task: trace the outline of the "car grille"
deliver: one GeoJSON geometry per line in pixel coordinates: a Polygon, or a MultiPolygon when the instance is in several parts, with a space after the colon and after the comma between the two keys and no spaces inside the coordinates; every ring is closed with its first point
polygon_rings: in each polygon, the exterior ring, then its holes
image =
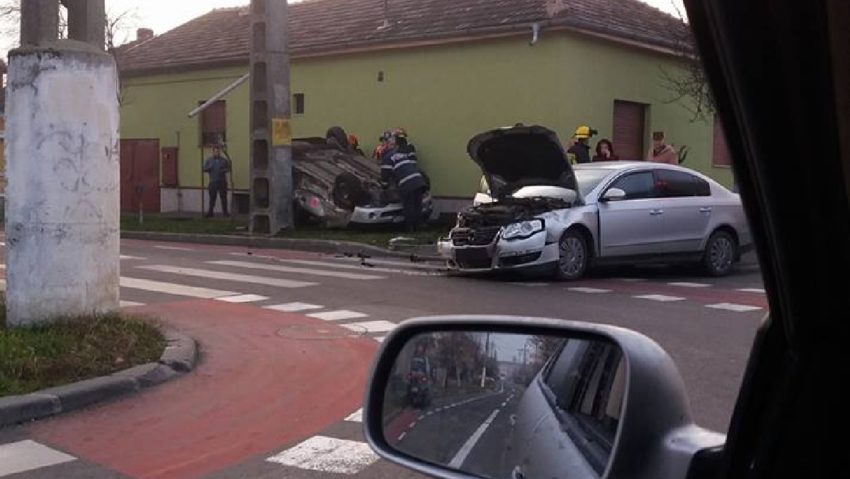
{"type": "Polygon", "coordinates": [[[497,226],[498,227],[486,227],[473,230],[468,228],[459,228],[452,231],[450,236],[455,246],[463,246],[472,245],[476,246],[488,245],[492,243],[502,228],[497,226]]]}
{"type": "Polygon", "coordinates": [[[543,252],[534,252],[536,253],[531,253],[512,257],[502,258],[500,260],[501,265],[507,267],[517,266],[525,263],[529,263],[538,260],[541,256],[543,252]]]}
{"type": "Polygon", "coordinates": [[[492,265],[492,260],[486,248],[464,248],[455,251],[455,261],[460,268],[477,269],[490,268],[492,265]]]}

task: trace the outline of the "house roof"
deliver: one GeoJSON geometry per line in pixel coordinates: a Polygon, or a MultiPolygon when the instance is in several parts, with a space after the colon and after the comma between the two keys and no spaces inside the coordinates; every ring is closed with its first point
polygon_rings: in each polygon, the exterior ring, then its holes
{"type": "MultiPolygon", "coordinates": [[[[290,53],[296,57],[371,48],[396,47],[414,43],[447,41],[492,35],[528,32],[531,24],[540,23],[544,30],[553,27],[566,28],[654,48],[682,51],[682,40],[690,33],[683,22],[638,0],[388,0],[385,8],[385,0],[307,0],[289,5],[290,53]],[[386,22],[390,27],[381,28],[386,22]]],[[[247,6],[214,10],[150,40],[120,51],[119,64],[126,75],[247,63],[249,51],[250,18],[247,6]]]]}

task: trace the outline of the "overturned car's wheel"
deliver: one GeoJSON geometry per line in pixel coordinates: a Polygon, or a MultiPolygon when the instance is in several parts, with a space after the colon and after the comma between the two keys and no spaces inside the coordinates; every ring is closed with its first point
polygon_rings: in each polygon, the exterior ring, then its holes
{"type": "Polygon", "coordinates": [[[353,210],[358,204],[365,193],[362,183],[356,176],[350,173],[343,173],[336,177],[332,195],[334,203],[340,208],[348,210],[353,210]]]}
{"type": "Polygon", "coordinates": [[[581,278],[585,273],[587,269],[589,261],[589,252],[586,238],[578,231],[574,230],[570,230],[563,235],[559,243],[559,257],[556,269],[556,279],[569,281],[581,278]]]}
{"type": "Polygon", "coordinates": [[[737,243],[734,237],[729,232],[722,230],[718,230],[712,234],[707,242],[703,258],[703,266],[708,274],[712,276],[725,276],[729,274],[732,269],[737,256],[737,243]]]}

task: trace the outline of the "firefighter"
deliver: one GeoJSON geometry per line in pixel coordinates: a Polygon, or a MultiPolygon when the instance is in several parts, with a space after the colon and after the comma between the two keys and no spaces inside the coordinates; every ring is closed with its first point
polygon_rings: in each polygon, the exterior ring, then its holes
{"type": "Polygon", "coordinates": [[[598,132],[585,125],[577,127],[574,136],[575,141],[566,152],[575,156],[576,163],[590,163],[591,161],[589,139],[598,132]]]}
{"type": "Polygon", "coordinates": [[[392,182],[396,184],[402,201],[406,227],[411,232],[417,229],[422,220],[422,205],[423,197],[427,189],[427,183],[423,174],[419,167],[414,149],[408,143],[406,133],[402,128],[393,131],[387,144],[387,148],[381,158],[381,166],[382,180],[386,183],[392,182]]]}

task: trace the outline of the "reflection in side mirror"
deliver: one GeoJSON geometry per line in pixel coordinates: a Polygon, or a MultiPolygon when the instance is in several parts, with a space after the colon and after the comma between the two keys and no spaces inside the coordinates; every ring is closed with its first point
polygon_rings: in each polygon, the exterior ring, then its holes
{"type": "Polygon", "coordinates": [[[615,441],[625,392],[625,362],[620,347],[604,339],[583,339],[549,335],[531,335],[466,331],[447,331],[418,334],[405,343],[395,360],[385,387],[382,414],[383,435],[389,447],[407,456],[454,470],[493,479],[552,477],[598,477],[606,470],[615,441]]]}
{"type": "Polygon", "coordinates": [[[609,188],[605,193],[602,198],[603,202],[617,201],[621,201],[626,199],[626,193],[624,190],[617,188],[609,188]]]}

